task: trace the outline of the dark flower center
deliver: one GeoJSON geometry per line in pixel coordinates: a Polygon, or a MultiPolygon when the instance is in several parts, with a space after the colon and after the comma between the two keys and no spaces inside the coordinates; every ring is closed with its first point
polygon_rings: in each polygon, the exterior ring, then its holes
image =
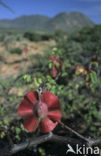
{"type": "Polygon", "coordinates": [[[35,113],[38,118],[42,119],[46,117],[48,113],[48,108],[45,102],[44,104],[42,101],[39,101],[36,105],[35,109],[35,113]]]}

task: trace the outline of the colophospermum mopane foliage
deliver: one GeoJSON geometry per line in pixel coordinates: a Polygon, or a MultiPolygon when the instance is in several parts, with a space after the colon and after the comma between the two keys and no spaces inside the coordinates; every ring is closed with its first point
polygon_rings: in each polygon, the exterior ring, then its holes
{"type": "Polygon", "coordinates": [[[58,97],[56,96],[52,93],[48,91],[44,92],[39,96],[37,91],[29,91],[25,96],[18,108],[18,115],[22,117],[24,120],[24,125],[26,129],[30,132],[31,132],[35,131],[38,126],[39,126],[41,132],[46,133],[51,132],[57,125],[60,122],[62,114],[61,109],[60,103],[58,97]]]}

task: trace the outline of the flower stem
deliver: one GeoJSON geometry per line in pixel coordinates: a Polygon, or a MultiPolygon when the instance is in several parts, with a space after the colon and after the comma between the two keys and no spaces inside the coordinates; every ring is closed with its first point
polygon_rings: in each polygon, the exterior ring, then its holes
{"type": "Polygon", "coordinates": [[[89,140],[74,130],[68,126],[61,122],[59,122],[61,126],[62,126],[66,129],[73,133],[80,138],[86,141],[87,143],[89,140]]]}

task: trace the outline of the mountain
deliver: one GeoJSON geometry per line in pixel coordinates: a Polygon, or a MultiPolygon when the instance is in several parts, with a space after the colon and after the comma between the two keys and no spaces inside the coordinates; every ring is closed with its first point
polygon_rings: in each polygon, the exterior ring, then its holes
{"type": "Polygon", "coordinates": [[[36,15],[32,15],[28,16],[24,15],[25,16],[22,16],[18,18],[11,20],[0,20],[0,27],[5,28],[17,28],[32,29],[39,29],[37,30],[41,29],[39,28],[44,29],[46,23],[50,18],[46,16],[36,15]]]}
{"type": "Polygon", "coordinates": [[[94,24],[88,17],[81,13],[77,12],[73,12],[71,13],[61,13],[57,15],[48,22],[48,28],[51,29],[55,29],[53,30],[59,29],[65,31],[69,30],[72,31],[72,30],[86,26],[92,26],[94,24]]]}
{"type": "Polygon", "coordinates": [[[92,26],[94,24],[88,17],[83,14],[79,12],[73,12],[69,13],[61,13],[56,15],[55,17],[51,18],[46,16],[38,15],[33,15],[27,16],[25,15],[15,19],[9,20],[0,20],[0,28],[6,28],[23,29],[30,29],[34,30],[51,31],[59,30],[66,31],[72,31],[78,28],[81,28],[85,26],[92,26]]]}

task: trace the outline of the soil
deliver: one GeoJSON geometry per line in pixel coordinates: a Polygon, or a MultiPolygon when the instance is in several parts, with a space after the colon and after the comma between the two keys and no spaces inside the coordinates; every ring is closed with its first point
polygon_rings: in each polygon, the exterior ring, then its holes
{"type": "Polygon", "coordinates": [[[31,64],[30,60],[31,56],[35,55],[36,54],[40,54],[42,55],[43,53],[47,48],[55,45],[55,42],[52,40],[48,41],[32,42],[26,41],[22,41],[18,42],[16,41],[12,43],[9,43],[6,48],[3,43],[0,43],[0,78],[6,78],[10,76],[19,74],[19,73],[22,69],[23,71],[28,69],[28,68],[31,64]],[[22,49],[23,51],[21,55],[16,54],[12,54],[8,51],[12,48],[15,48],[18,47],[22,49]],[[27,44],[27,51],[24,51],[23,49],[25,44],[26,46],[27,44]],[[26,64],[26,69],[25,67],[26,64]]]}

